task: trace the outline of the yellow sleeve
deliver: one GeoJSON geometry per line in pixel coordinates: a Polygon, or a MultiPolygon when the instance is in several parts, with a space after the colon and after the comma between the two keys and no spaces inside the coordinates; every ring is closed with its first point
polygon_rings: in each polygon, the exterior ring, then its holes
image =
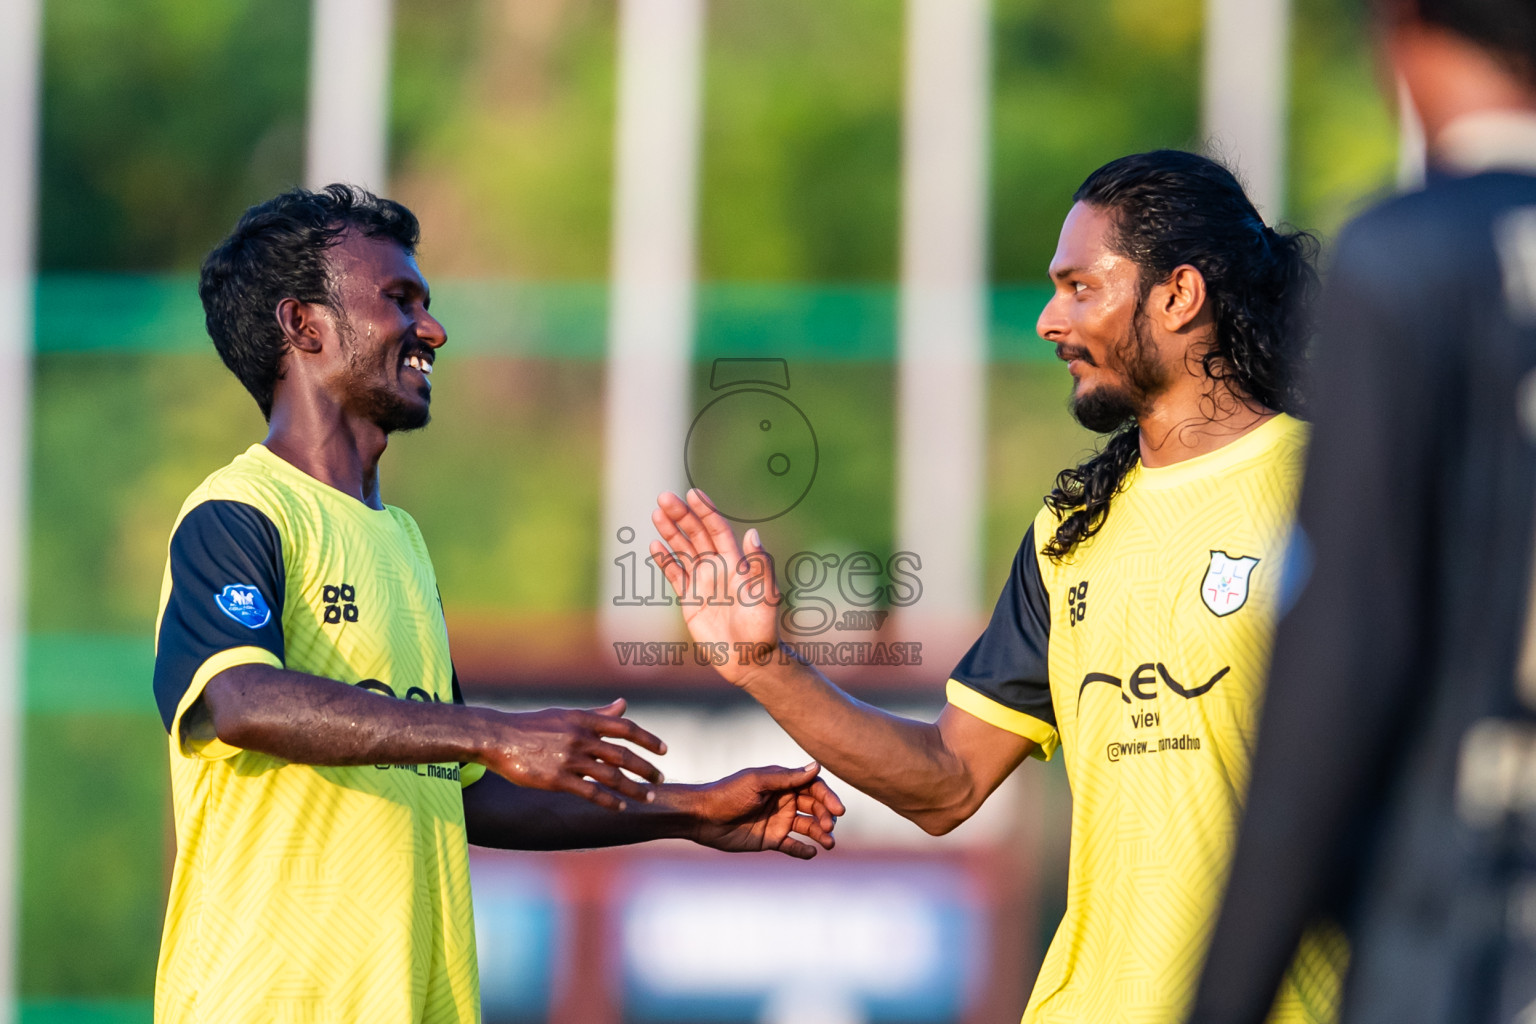
{"type": "Polygon", "coordinates": [[[1053,726],[1035,717],[1004,705],[954,679],[949,679],[946,688],[946,697],[948,703],[993,726],[1033,741],[1037,747],[1030,755],[1041,760],[1049,760],[1059,746],[1059,734],[1053,726]]]}
{"type": "Polygon", "coordinates": [[[223,650],[211,656],[198,668],[177,707],[171,726],[171,735],[178,740],[176,746],[184,756],[216,760],[224,759],[239,753],[240,749],[219,740],[213,731],[211,720],[205,715],[194,716],[183,728],[183,718],[200,697],[207,683],[222,671],[242,664],[263,664],[280,669],[285,666],[276,655],[264,648],[253,646],[243,646],[223,650]]]}

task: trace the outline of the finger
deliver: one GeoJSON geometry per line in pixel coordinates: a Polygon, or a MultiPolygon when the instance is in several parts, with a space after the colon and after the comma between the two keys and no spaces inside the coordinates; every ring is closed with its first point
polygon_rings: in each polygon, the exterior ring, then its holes
{"type": "Polygon", "coordinates": [[[593,742],[585,752],[595,760],[607,763],[623,769],[652,783],[659,784],[664,781],[663,773],[653,765],[628,749],[617,745],[603,742],[593,742]]]}
{"type": "Polygon", "coordinates": [[[840,817],[847,813],[846,807],[841,799],[837,795],[823,780],[818,778],[808,787],[811,796],[823,803],[832,814],[840,817]]]}
{"type": "Polygon", "coordinates": [[[815,818],[797,814],[791,824],[791,830],[807,836],[824,848],[829,850],[835,847],[835,840],[832,834],[820,827],[815,818]]]}
{"type": "Polygon", "coordinates": [[[616,718],[622,717],[623,713],[627,706],[627,701],[623,698],[619,698],[602,707],[590,709],[591,713],[616,718]]]}
{"type": "Polygon", "coordinates": [[[837,818],[828,808],[824,802],[811,793],[803,791],[797,795],[796,808],[800,814],[813,816],[823,830],[830,832],[835,829],[837,818]]]}
{"type": "Polygon", "coordinates": [[[776,846],[777,850],[798,859],[807,860],[814,858],[818,852],[816,847],[795,839],[790,836],[785,836],[776,846]]]}
{"type": "Polygon", "coordinates": [[[710,538],[713,547],[734,565],[740,562],[742,553],[733,529],[727,520],[717,510],[706,494],[696,487],[689,491],[687,496],[689,507],[695,514],[710,538]]]}
{"type": "Polygon", "coordinates": [[[686,570],[661,541],[652,541],[649,547],[651,555],[678,597],[683,597],[687,590],[687,581],[686,570]]]}
{"type": "Polygon", "coordinates": [[[658,755],[664,755],[667,749],[666,744],[658,737],[628,719],[598,716],[588,720],[587,724],[592,731],[601,736],[622,739],[635,744],[658,755]]]}
{"type": "MultiPolygon", "coordinates": [[[[694,498],[695,491],[689,490],[682,515],[675,517],[676,527],[681,530],[694,550],[700,555],[717,554],[728,560],[733,566],[740,553],[718,548],[713,537],[702,521],[699,510],[708,511],[708,507],[694,498]]],[[[731,547],[735,547],[733,539],[731,547]]]]}
{"type": "Polygon", "coordinates": [[[776,765],[749,770],[753,777],[752,781],[761,793],[797,790],[806,786],[814,780],[821,769],[815,761],[802,768],[792,769],[776,765]]]}
{"type": "Polygon", "coordinates": [[[744,537],[744,572],[752,582],[762,578],[765,585],[766,598],[769,604],[776,606],[782,601],[782,596],[777,585],[772,556],[765,550],[756,527],[748,530],[744,537]]]}
{"type": "MultiPolygon", "coordinates": [[[[652,514],[652,521],[660,536],[672,550],[680,552],[692,559],[697,558],[697,552],[689,539],[680,528],[677,521],[659,506],[652,514]]],[[[674,496],[666,495],[677,502],[680,518],[690,515],[687,506],[674,496]]]]}
{"type": "Polygon", "coordinates": [[[624,811],[627,806],[626,801],[618,794],[588,779],[574,777],[567,775],[562,777],[568,781],[558,787],[601,807],[617,812],[624,811]]]}
{"type": "Polygon", "coordinates": [[[626,775],[614,763],[594,760],[584,763],[575,762],[571,766],[572,771],[578,772],[594,782],[620,795],[642,803],[648,803],[654,801],[654,792],[650,786],[626,775]]]}

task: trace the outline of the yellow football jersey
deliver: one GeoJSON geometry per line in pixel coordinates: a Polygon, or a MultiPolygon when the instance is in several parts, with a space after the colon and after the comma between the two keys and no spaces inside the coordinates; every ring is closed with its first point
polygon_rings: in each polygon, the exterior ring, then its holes
{"type": "Polygon", "coordinates": [[[375,510],[305,474],[258,444],[200,484],[182,508],[171,538],[156,631],[155,696],[168,733],[177,847],[157,974],[156,1022],[470,1022],[479,1020],[478,978],[461,786],[479,778],[484,769],[452,763],[407,766],[311,767],[232,747],[213,736],[206,714],[190,713],[210,678],[235,664],[262,663],[344,681],[402,699],[445,702],[459,699],[433,568],[415,522],[398,509],[375,510]]]}
{"type": "MultiPolygon", "coordinates": [[[[1074,801],[1067,904],[1024,1015],[1025,1023],[1176,1024],[1190,1005],[1225,882],[1249,770],[1306,438],[1304,424],[1282,414],[1218,450],[1168,467],[1132,469],[1102,528],[1058,564],[1039,552],[1058,526],[1054,514],[1042,509],[1025,540],[990,625],[954,673],[947,690],[950,703],[998,727],[1035,740],[1043,759],[1062,749],[1074,801]]],[[[1342,938],[1319,932],[1310,937],[1283,986],[1272,1020],[1320,1023],[1335,1018],[1343,959],[1342,938]]]]}

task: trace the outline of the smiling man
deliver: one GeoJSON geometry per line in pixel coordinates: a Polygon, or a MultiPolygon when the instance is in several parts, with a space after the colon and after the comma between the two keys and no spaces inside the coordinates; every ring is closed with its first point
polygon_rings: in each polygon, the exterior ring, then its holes
{"type": "Polygon", "coordinates": [[[154,691],[168,733],[177,847],[157,977],[155,1019],[160,1022],[382,1021],[473,1022],[480,1016],[466,843],[523,850],[592,847],[679,836],[725,851],[776,850],[804,858],[816,852],[795,831],[828,848],[840,802],[816,777],[817,769],[755,769],[706,786],[660,786],[661,773],[615,738],[662,754],[662,742],[621,716],[622,700],[597,710],[515,714],[465,706],[449,656],[447,633],[432,566],[414,520],[381,501],[378,465],[391,434],[428,423],[435,357],[447,340],[414,257],[418,222],[404,206],[342,185],[321,192],[291,191],[249,210],[204,263],[200,291],[214,345],[270,421],[268,437],[204,480],[184,504],[171,538],[158,622],[154,691]]]}
{"type": "MultiPolygon", "coordinates": [[[[1242,800],[1304,443],[1290,368],[1306,339],[1295,310],[1312,283],[1312,238],[1267,228],[1230,172],[1197,154],[1165,151],[1122,158],[1099,169],[1078,189],[1049,271],[1056,291],[1037,323],[1073,376],[1071,411],[1085,426],[1110,434],[1101,452],[1061,476],[1025,535],[988,628],[950,676],[947,706],[934,724],[899,718],[851,699],[811,666],[788,657],[728,665],[719,671],[763,704],[792,737],[835,773],[936,835],[964,822],[1024,759],[1064,752],[1074,803],[1067,906],[1024,1015],[1025,1022],[1173,1022],[1186,1010],[1212,925],[1242,800]]],[[[745,552],[707,497],[693,490],[686,499],[664,494],[654,520],[664,540],[651,550],[680,594],[701,558],[718,555],[774,595],[771,563],[755,530],[747,531],[745,552]]],[[[1309,944],[1275,1004],[1275,1021],[1329,1020],[1338,986],[1337,949],[1309,944]]],[[[777,608],[768,604],[684,603],[689,628],[697,641],[781,645],[777,608]]]]}

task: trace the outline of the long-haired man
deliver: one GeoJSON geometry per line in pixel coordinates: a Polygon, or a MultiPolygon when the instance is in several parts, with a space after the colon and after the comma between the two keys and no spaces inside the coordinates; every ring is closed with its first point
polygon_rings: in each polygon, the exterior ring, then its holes
{"type": "MultiPolygon", "coordinates": [[[[1037,325],[1073,377],[1071,411],[1084,425],[1110,435],[1099,454],[1064,473],[1027,530],[990,623],[947,681],[947,706],[934,724],[896,717],[850,698],[811,666],[790,656],[724,666],[720,673],[763,704],[790,735],[840,777],[937,835],[963,823],[1024,759],[1064,752],[1074,801],[1067,907],[1025,1012],[1026,1022],[1170,1021],[1186,1010],[1208,937],[1241,805],[1305,439],[1292,367],[1306,335],[1297,310],[1313,280],[1311,237],[1267,227],[1230,172],[1198,154],[1164,151],[1121,158],[1095,171],[1077,191],[1049,271],[1055,290],[1037,325]]],[[[747,531],[744,549],[705,495],[693,490],[686,499],[664,494],[653,519],[663,539],[651,548],[679,594],[691,592],[701,562],[723,560],[772,592],[772,565],[755,530],[747,531]]],[[[694,639],[782,646],[775,606],[697,602],[682,605],[694,639]]],[[[1338,984],[1332,948],[1317,943],[1307,948],[1276,1006],[1280,1021],[1327,1020],[1338,984]]]]}

